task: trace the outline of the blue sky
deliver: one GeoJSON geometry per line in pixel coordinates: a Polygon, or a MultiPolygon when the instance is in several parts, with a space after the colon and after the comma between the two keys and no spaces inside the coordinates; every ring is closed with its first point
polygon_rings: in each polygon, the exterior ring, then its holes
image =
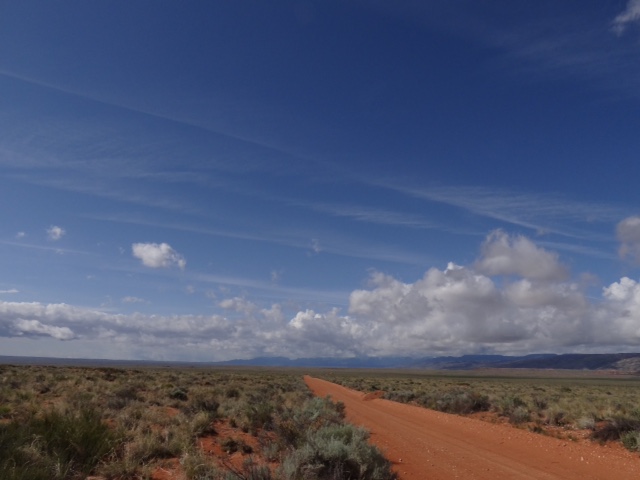
{"type": "Polygon", "coordinates": [[[492,353],[636,351],[640,344],[640,213],[639,209],[640,1],[315,1],[107,2],[19,0],[1,3],[0,15],[0,354],[13,355],[184,360],[219,360],[260,356],[446,355],[492,353]]]}

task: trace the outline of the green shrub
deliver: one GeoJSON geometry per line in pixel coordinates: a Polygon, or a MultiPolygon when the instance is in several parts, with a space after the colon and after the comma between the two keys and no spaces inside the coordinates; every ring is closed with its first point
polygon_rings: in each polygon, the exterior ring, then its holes
{"type": "Polygon", "coordinates": [[[520,397],[511,395],[507,395],[500,398],[497,402],[497,409],[500,414],[504,416],[510,417],[515,410],[519,408],[526,408],[526,403],[520,397]]]}
{"type": "Polygon", "coordinates": [[[633,418],[618,416],[606,421],[604,425],[594,431],[591,436],[594,439],[604,442],[614,440],[622,439],[625,434],[636,431],[640,431],[640,420],[633,418]]]}
{"type": "Polygon", "coordinates": [[[239,475],[235,476],[241,480],[272,480],[273,476],[270,469],[264,465],[258,464],[254,462],[252,458],[248,458],[243,462],[242,471],[239,475]]]}
{"type": "Polygon", "coordinates": [[[519,424],[530,421],[530,413],[527,408],[522,406],[518,406],[510,413],[509,418],[510,423],[519,424]]]}
{"type": "Polygon", "coordinates": [[[180,462],[184,470],[186,478],[189,480],[220,480],[220,475],[218,469],[213,462],[200,452],[195,450],[186,453],[181,457],[180,462]]]}
{"type": "Polygon", "coordinates": [[[416,392],[409,390],[403,390],[399,391],[386,392],[383,397],[384,398],[393,401],[404,403],[408,403],[414,401],[417,397],[416,392]]]}
{"type": "Polygon", "coordinates": [[[177,400],[184,401],[188,400],[188,393],[186,389],[182,388],[176,387],[169,393],[169,397],[172,399],[177,400]]]}
{"type": "Polygon", "coordinates": [[[631,451],[640,451],[640,430],[634,430],[626,432],[621,435],[621,440],[624,447],[631,451]]]}
{"type": "Polygon", "coordinates": [[[249,428],[252,434],[256,434],[258,429],[262,428],[270,430],[273,428],[273,419],[274,407],[270,403],[262,401],[262,402],[252,404],[247,406],[245,413],[249,423],[249,428]]]}
{"type": "Polygon", "coordinates": [[[300,407],[292,409],[287,409],[277,415],[274,421],[274,430],[278,437],[285,447],[298,447],[304,439],[308,430],[316,430],[325,426],[342,424],[344,417],[344,405],[339,402],[336,404],[332,402],[329,397],[325,398],[320,398],[316,397],[307,401],[300,407]]]}
{"type": "Polygon", "coordinates": [[[581,429],[595,430],[596,424],[596,422],[593,416],[590,416],[586,415],[588,416],[583,416],[578,419],[576,423],[576,426],[581,429]]]}
{"type": "Polygon", "coordinates": [[[225,396],[228,398],[236,398],[236,399],[240,397],[240,391],[237,389],[239,388],[231,387],[225,391],[225,396]]]}
{"type": "Polygon", "coordinates": [[[437,410],[448,413],[465,414],[489,410],[490,404],[488,397],[469,390],[451,390],[438,398],[435,405],[437,410]]]}
{"type": "Polygon", "coordinates": [[[40,417],[33,417],[24,422],[15,421],[0,426],[0,478],[8,480],[15,479],[45,480],[71,478],[89,474],[97,464],[113,447],[117,440],[116,435],[102,422],[100,416],[94,411],[87,408],[75,413],[64,413],[54,410],[46,412],[40,417]]]}
{"type": "Polygon", "coordinates": [[[190,407],[191,411],[196,412],[201,411],[210,413],[214,415],[217,415],[220,404],[214,396],[210,393],[198,391],[191,395],[190,402],[190,407]]]}
{"type": "Polygon", "coordinates": [[[396,478],[390,469],[390,463],[384,458],[377,448],[368,443],[368,433],[362,429],[349,425],[330,425],[307,433],[304,444],[295,450],[284,459],[280,472],[284,480],[337,480],[341,479],[362,480],[386,480],[396,478]]]}
{"type": "Polygon", "coordinates": [[[556,407],[554,408],[547,409],[546,420],[549,425],[560,426],[566,425],[568,423],[568,419],[566,417],[566,412],[563,410],[556,407]]]}

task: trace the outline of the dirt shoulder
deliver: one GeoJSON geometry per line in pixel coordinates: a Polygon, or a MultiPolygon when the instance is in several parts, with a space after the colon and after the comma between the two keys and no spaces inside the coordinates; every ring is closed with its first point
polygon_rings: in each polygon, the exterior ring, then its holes
{"type": "Polygon", "coordinates": [[[365,394],[322,380],[305,376],[305,381],[315,395],[323,397],[327,395],[345,404],[348,420],[369,430],[372,442],[377,445],[394,464],[401,480],[476,479],[488,480],[501,479],[631,479],[640,478],[640,457],[621,448],[590,443],[580,443],[553,438],[508,426],[443,413],[381,399],[365,399],[365,394]]]}

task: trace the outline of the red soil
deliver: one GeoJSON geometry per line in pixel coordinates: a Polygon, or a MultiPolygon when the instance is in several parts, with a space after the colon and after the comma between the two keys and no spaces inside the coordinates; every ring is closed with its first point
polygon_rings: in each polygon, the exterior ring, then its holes
{"type": "MultiPolygon", "coordinates": [[[[249,457],[258,464],[268,466],[272,472],[279,466],[274,462],[267,462],[261,454],[262,448],[260,444],[260,439],[266,443],[273,441],[273,435],[269,432],[260,432],[258,438],[236,427],[231,427],[229,420],[219,420],[214,423],[216,434],[203,436],[197,439],[197,444],[203,453],[213,459],[220,469],[224,471],[233,470],[241,472],[243,468],[243,464],[249,457]],[[236,452],[225,451],[223,444],[225,440],[235,440],[240,446],[236,452]],[[243,450],[242,445],[249,447],[243,450]]],[[[182,466],[177,458],[171,458],[162,461],[151,473],[151,480],[182,480],[186,478],[182,466]]],[[[178,410],[166,407],[165,411],[169,417],[177,415],[178,410]]]]}
{"type": "Polygon", "coordinates": [[[477,419],[447,414],[382,399],[365,399],[365,394],[325,381],[305,376],[306,383],[316,396],[330,396],[333,400],[345,403],[347,419],[352,423],[363,426],[371,432],[371,442],[378,446],[392,463],[401,480],[442,480],[447,479],[484,480],[507,479],[555,479],[559,480],[630,479],[640,478],[640,458],[618,446],[603,446],[590,442],[578,442],[541,435],[507,425],[485,422],[477,419]]]}

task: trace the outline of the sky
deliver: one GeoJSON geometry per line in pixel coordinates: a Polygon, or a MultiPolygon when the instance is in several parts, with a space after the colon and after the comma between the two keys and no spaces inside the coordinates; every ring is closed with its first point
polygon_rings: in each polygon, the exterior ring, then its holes
{"type": "Polygon", "coordinates": [[[7,0],[0,2],[0,355],[199,361],[214,361],[267,356],[322,357],[625,352],[640,350],[640,0],[542,0],[531,2],[461,0],[169,1],[7,0]]]}

